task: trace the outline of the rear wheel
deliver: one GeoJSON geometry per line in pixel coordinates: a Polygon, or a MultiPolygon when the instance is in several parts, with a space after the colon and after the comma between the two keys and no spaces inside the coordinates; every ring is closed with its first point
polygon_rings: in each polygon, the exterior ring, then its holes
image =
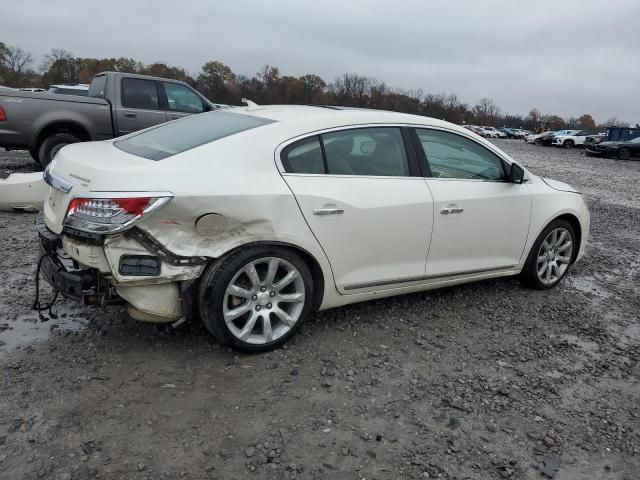
{"type": "Polygon", "coordinates": [[[313,279],[308,267],[298,255],[287,249],[276,247],[253,247],[236,251],[220,262],[211,266],[203,276],[199,293],[199,307],[205,326],[221,343],[246,352],[261,352],[273,349],[283,344],[296,334],[311,309],[313,297],[313,279]]]}
{"type": "Polygon", "coordinates": [[[621,148],[618,152],[618,158],[622,160],[626,160],[630,159],[631,155],[631,151],[630,149],[625,147],[626,148],[621,148]]]}
{"type": "Polygon", "coordinates": [[[53,159],[60,149],[69,144],[80,142],[81,139],[69,133],[56,133],[46,138],[42,143],[38,151],[38,161],[44,169],[53,159]]]}
{"type": "Polygon", "coordinates": [[[38,154],[38,150],[36,149],[30,149],[28,150],[31,157],[35,162],[38,169],[42,171],[42,167],[39,161],[38,154]]]}
{"type": "Polygon", "coordinates": [[[573,260],[576,243],[576,236],[573,228],[567,220],[558,219],[549,224],[538,237],[531,250],[522,273],[523,282],[535,289],[549,289],[555,287],[566,275],[573,260]]]}

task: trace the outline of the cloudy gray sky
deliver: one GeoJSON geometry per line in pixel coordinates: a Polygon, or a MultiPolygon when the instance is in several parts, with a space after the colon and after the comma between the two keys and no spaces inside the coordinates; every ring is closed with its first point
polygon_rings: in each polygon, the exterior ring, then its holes
{"type": "Polygon", "coordinates": [[[318,1],[296,0],[109,0],[3,1],[0,22],[0,41],[29,50],[38,59],[51,48],[64,48],[79,56],[106,57],[127,56],[149,64],[158,60],[181,66],[195,75],[203,63],[213,58],[229,65],[234,72],[253,76],[265,63],[279,67],[282,73],[296,75],[315,73],[329,81],[344,71],[374,76],[394,87],[421,88],[426,92],[454,92],[471,105],[484,96],[492,98],[507,112],[525,114],[532,108],[566,117],[590,112],[599,122],[613,116],[634,123],[640,121],[640,0],[539,0],[531,3],[512,0],[326,0],[318,1]]]}

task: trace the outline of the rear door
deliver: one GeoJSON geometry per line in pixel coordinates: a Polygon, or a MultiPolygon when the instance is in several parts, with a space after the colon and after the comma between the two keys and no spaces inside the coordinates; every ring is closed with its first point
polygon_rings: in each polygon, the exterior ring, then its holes
{"type": "Polygon", "coordinates": [[[121,79],[119,104],[116,107],[116,114],[117,136],[123,135],[149,127],[167,121],[167,114],[161,106],[161,95],[156,81],[148,79],[126,77],[121,79]]]}
{"type": "Polygon", "coordinates": [[[193,90],[186,86],[181,84],[170,82],[161,82],[162,93],[166,99],[167,111],[167,119],[172,120],[182,118],[190,115],[205,112],[206,106],[201,98],[193,90]]]}
{"type": "Polygon", "coordinates": [[[400,127],[372,127],[333,131],[300,140],[283,149],[280,156],[285,180],[293,192],[310,228],[329,258],[338,290],[346,294],[394,287],[402,283],[423,280],[425,273],[425,262],[430,240],[433,218],[433,204],[431,196],[423,180],[417,173],[418,165],[412,145],[407,151],[407,135],[400,127]]]}
{"type": "Polygon", "coordinates": [[[504,162],[493,152],[471,138],[457,133],[434,129],[416,129],[418,143],[426,157],[431,176],[425,180],[433,197],[435,210],[432,240],[427,260],[427,277],[436,277],[505,269],[511,268],[518,264],[523,253],[528,234],[531,209],[531,197],[527,184],[513,184],[508,179],[504,162]]]}

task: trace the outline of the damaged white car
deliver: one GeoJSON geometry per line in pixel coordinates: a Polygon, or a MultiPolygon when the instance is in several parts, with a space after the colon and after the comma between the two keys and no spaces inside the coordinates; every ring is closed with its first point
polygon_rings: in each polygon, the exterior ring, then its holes
{"type": "Polygon", "coordinates": [[[545,289],[557,285],[573,263],[583,256],[589,228],[589,213],[583,197],[567,184],[534,176],[492,144],[456,125],[425,117],[381,111],[298,106],[251,106],[196,115],[109,141],[74,144],[63,148],[44,174],[50,189],[37,225],[42,247],[41,273],[60,294],[98,306],[123,301],[133,319],[172,322],[184,317],[201,318],[208,329],[223,343],[245,351],[264,351],[290,340],[311,312],[357,302],[503,276],[518,275],[534,288],[545,289]]]}

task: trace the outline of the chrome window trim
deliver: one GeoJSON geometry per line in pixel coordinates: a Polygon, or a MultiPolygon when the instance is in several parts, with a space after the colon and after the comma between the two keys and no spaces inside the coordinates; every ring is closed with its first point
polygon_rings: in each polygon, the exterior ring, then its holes
{"type": "MultiPolygon", "coordinates": [[[[517,162],[509,157],[505,157],[494,145],[487,141],[488,145],[478,142],[478,139],[473,137],[473,133],[468,131],[462,132],[447,127],[421,124],[407,123],[393,123],[383,122],[381,123],[374,123],[352,124],[326,128],[312,131],[301,134],[286,140],[277,145],[274,154],[274,159],[278,170],[281,175],[309,176],[359,178],[392,178],[396,179],[403,178],[418,178],[428,180],[465,181],[476,181],[498,183],[509,183],[508,181],[502,180],[466,179],[442,179],[435,177],[393,176],[353,175],[311,174],[286,172],[281,160],[281,153],[285,148],[293,143],[311,137],[339,131],[354,129],[388,127],[440,130],[449,133],[455,134],[474,142],[480,146],[486,149],[508,164],[516,163],[524,169],[525,175],[529,172],[517,162]]],[[[523,184],[529,179],[526,176],[523,184]]]]}

